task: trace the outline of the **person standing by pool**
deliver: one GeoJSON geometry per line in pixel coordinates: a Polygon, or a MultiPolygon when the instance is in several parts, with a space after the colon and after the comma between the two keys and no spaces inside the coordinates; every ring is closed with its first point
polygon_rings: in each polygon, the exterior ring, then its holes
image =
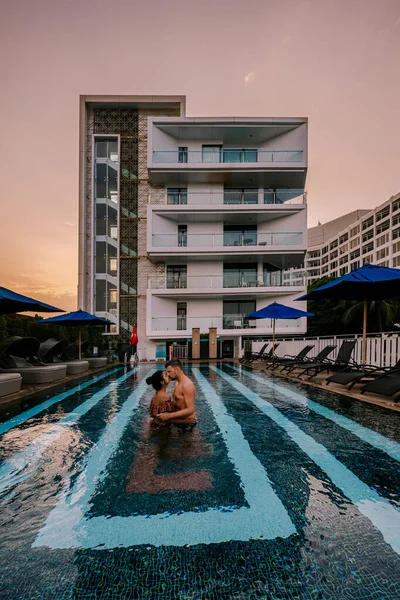
{"type": "Polygon", "coordinates": [[[179,359],[172,359],[166,363],[166,372],[169,378],[177,382],[173,394],[173,400],[176,408],[176,412],[164,412],[159,414],[158,418],[165,422],[174,424],[179,428],[181,432],[189,432],[193,430],[197,422],[195,411],[195,400],[196,392],[194,384],[184,372],[182,365],[179,359]]]}

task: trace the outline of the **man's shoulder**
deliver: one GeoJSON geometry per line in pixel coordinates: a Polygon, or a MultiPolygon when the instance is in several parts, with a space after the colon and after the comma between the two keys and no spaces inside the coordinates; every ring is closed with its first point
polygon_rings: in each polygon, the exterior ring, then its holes
{"type": "Polygon", "coordinates": [[[193,382],[189,377],[185,376],[185,378],[183,382],[182,382],[184,387],[187,388],[193,388],[195,387],[193,382]]]}

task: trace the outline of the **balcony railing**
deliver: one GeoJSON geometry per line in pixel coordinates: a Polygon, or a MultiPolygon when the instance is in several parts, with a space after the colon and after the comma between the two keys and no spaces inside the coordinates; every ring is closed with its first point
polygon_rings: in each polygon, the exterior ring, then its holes
{"type": "Polygon", "coordinates": [[[148,289],[209,289],[244,288],[286,287],[305,286],[305,273],[295,275],[296,276],[280,271],[266,273],[262,276],[255,275],[254,278],[250,275],[226,273],[221,275],[197,275],[189,276],[185,275],[172,277],[168,276],[148,276],[148,289]]]}
{"type": "MultiPolygon", "coordinates": [[[[306,194],[304,190],[296,189],[283,189],[275,191],[269,190],[264,190],[259,200],[258,190],[252,191],[230,191],[200,192],[202,191],[167,192],[167,205],[179,206],[186,205],[206,205],[210,204],[217,205],[248,205],[257,204],[261,205],[265,204],[272,205],[295,204],[306,204],[306,194]]],[[[150,194],[149,199],[150,204],[160,204],[159,194],[150,194]]]]}
{"type": "Polygon", "coordinates": [[[206,164],[235,163],[298,163],[303,161],[303,150],[286,150],[282,149],[278,150],[267,149],[259,150],[248,149],[248,150],[230,150],[221,149],[220,151],[216,150],[213,152],[205,152],[202,150],[190,150],[186,151],[178,150],[157,150],[153,151],[153,163],[174,164],[206,164]]]}
{"type": "MultiPolygon", "coordinates": [[[[202,332],[207,332],[210,327],[216,327],[220,330],[233,330],[238,329],[265,330],[272,331],[272,323],[271,319],[250,320],[245,318],[245,315],[229,315],[220,316],[211,316],[164,317],[152,317],[152,332],[163,331],[178,331],[191,332],[193,327],[199,327],[202,332]]],[[[278,325],[279,330],[285,329],[289,329],[293,332],[302,326],[301,320],[279,320],[278,325]]]]}
{"type": "Polygon", "coordinates": [[[153,248],[164,247],[170,248],[179,247],[202,248],[207,247],[254,247],[261,246],[265,247],[272,246],[300,246],[303,242],[303,236],[301,232],[271,232],[255,233],[251,232],[247,233],[226,232],[224,233],[189,233],[185,234],[171,233],[157,233],[152,235],[152,244],[153,248]]]}

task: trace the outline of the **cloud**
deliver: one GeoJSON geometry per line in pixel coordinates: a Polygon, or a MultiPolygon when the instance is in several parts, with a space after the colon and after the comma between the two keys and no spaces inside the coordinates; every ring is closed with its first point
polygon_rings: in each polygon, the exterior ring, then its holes
{"type": "Polygon", "coordinates": [[[64,223],[64,224],[70,227],[74,227],[75,226],[74,223],[68,222],[69,221],[65,222],[64,223]]]}
{"type": "Polygon", "coordinates": [[[246,87],[250,85],[254,82],[255,78],[255,72],[251,71],[244,77],[244,83],[246,87]]]}

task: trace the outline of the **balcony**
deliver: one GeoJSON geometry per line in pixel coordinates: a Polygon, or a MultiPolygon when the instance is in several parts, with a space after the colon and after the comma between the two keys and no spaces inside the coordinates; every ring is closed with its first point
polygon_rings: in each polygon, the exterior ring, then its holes
{"type": "MultiPolygon", "coordinates": [[[[217,327],[217,335],[258,335],[262,334],[271,335],[272,331],[272,323],[271,319],[266,319],[252,320],[246,319],[244,315],[231,315],[217,316],[158,317],[151,318],[151,331],[146,334],[151,338],[155,338],[165,336],[190,337],[192,333],[192,328],[196,327],[200,328],[201,333],[207,333],[210,327],[217,327]]],[[[305,328],[304,323],[305,319],[297,320],[278,320],[276,328],[277,333],[290,335],[304,332],[305,328]]]]}
{"type": "Polygon", "coordinates": [[[211,152],[204,152],[204,150],[191,150],[178,149],[174,150],[153,150],[153,164],[166,164],[183,165],[190,164],[195,165],[236,164],[263,163],[261,164],[282,163],[302,163],[304,159],[303,150],[293,149],[281,149],[277,150],[273,149],[243,149],[239,150],[235,149],[217,149],[211,152]]]}
{"type": "Polygon", "coordinates": [[[275,271],[252,277],[247,275],[227,273],[219,275],[184,275],[172,277],[167,275],[163,276],[148,276],[148,289],[158,296],[175,297],[191,296],[196,297],[226,296],[238,294],[238,292],[251,293],[266,295],[271,294],[275,295],[302,292],[305,285],[305,275],[303,271],[294,276],[289,272],[275,271]]]}
{"type": "MultiPolygon", "coordinates": [[[[190,191],[185,188],[170,188],[167,191],[166,205],[171,206],[204,206],[211,205],[215,206],[228,205],[258,205],[259,209],[265,205],[281,207],[284,205],[306,205],[306,192],[302,189],[282,189],[272,190],[266,189],[259,194],[258,189],[241,191],[231,190],[226,190],[207,192],[190,191]]],[[[149,200],[149,204],[156,205],[159,209],[163,206],[159,202],[159,194],[150,194],[149,200]]]]}

